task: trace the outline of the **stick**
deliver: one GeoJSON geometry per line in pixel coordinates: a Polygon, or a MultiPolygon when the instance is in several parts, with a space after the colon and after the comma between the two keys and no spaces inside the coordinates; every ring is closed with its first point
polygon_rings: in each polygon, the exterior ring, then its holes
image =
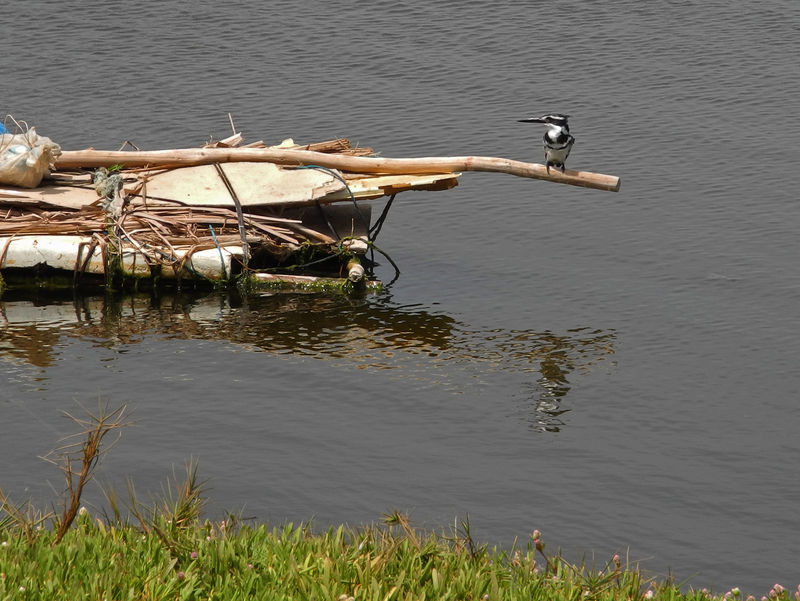
{"type": "Polygon", "coordinates": [[[214,163],[214,166],[235,204],[238,226],[242,242],[243,256],[243,263],[246,270],[249,262],[250,251],[246,236],[246,231],[241,203],[229,179],[220,163],[214,163]]]}
{"type": "Polygon", "coordinates": [[[78,151],[62,151],[55,164],[56,169],[101,167],[120,164],[126,167],[160,166],[165,165],[191,166],[223,162],[270,162],[282,165],[297,166],[310,164],[346,171],[361,173],[425,174],[471,171],[500,172],[518,176],[610,191],[619,191],[620,179],[614,176],[588,172],[568,170],[563,174],[552,168],[548,174],[546,166],[536,163],[527,163],[503,158],[476,156],[454,157],[394,158],[353,156],[292,149],[269,148],[190,148],[183,149],[152,151],[101,151],[90,149],[78,151]]]}

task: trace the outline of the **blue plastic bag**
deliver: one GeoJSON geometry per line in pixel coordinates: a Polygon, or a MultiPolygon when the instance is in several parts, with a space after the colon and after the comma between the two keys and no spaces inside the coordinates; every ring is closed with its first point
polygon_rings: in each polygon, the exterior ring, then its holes
{"type": "Polygon", "coordinates": [[[0,122],[0,135],[7,133],[9,133],[8,131],[2,122],[0,122]]]}

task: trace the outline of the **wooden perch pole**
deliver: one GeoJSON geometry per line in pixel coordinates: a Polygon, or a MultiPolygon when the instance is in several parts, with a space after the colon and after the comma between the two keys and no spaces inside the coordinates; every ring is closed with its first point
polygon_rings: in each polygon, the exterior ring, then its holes
{"type": "Polygon", "coordinates": [[[62,151],[55,164],[56,169],[107,167],[118,165],[129,168],[137,167],[190,166],[229,162],[268,162],[288,166],[315,165],[356,173],[405,174],[423,174],[474,171],[496,172],[609,191],[619,191],[620,179],[614,176],[588,172],[568,170],[563,174],[552,168],[548,174],[544,165],[501,158],[476,156],[458,157],[394,158],[371,157],[324,153],[304,150],[273,148],[190,148],[184,149],[149,151],[100,151],[92,149],[77,151],[62,151]]]}

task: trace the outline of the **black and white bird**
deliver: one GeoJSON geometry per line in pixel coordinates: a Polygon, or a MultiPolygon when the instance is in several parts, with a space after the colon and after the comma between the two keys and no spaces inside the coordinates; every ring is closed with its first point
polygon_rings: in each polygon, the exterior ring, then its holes
{"type": "Polygon", "coordinates": [[[548,173],[551,165],[558,168],[564,173],[566,160],[575,141],[574,137],[569,132],[568,119],[568,115],[560,114],[548,114],[540,117],[518,120],[519,122],[534,123],[544,123],[548,128],[543,137],[543,142],[546,168],[548,173]]]}

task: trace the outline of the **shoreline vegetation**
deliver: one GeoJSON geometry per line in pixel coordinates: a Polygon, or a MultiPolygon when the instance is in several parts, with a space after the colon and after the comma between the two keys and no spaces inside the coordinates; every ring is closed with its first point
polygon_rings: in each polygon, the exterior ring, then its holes
{"type": "MultiPolygon", "coordinates": [[[[480,545],[471,537],[468,518],[442,533],[420,531],[411,526],[408,516],[397,511],[384,515],[382,523],[354,528],[342,526],[315,533],[309,524],[274,526],[247,523],[234,514],[215,522],[202,517],[205,500],[195,461],[187,464],[185,474],[174,474],[157,499],[147,504],[138,499],[133,483],[129,481],[124,501],[112,490],[103,490],[107,508],[92,513],[81,505],[81,496],[103,454],[109,450],[127,422],[124,407],[111,411],[102,406],[86,418],[70,417],[82,430],[43,458],[57,465],[65,477],[65,493],[49,511],[38,510],[31,502],[15,504],[0,489],[0,600],[121,599],[175,600],[304,599],[339,601],[375,600],[379,601],[435,599],[557,601],[647,601],[653,599],[675,601],[756,601],[735,588],[721,594],[686,588],[672,578],[647,578],[637,565],[624,562],[617,553],[600,567],[568,562],[559,552],[548,553],[539,530],[506,550],[480,545]]],[[[800,601],[800,587],[792,592],[776,583],[761,601],[800,601]]]]}

